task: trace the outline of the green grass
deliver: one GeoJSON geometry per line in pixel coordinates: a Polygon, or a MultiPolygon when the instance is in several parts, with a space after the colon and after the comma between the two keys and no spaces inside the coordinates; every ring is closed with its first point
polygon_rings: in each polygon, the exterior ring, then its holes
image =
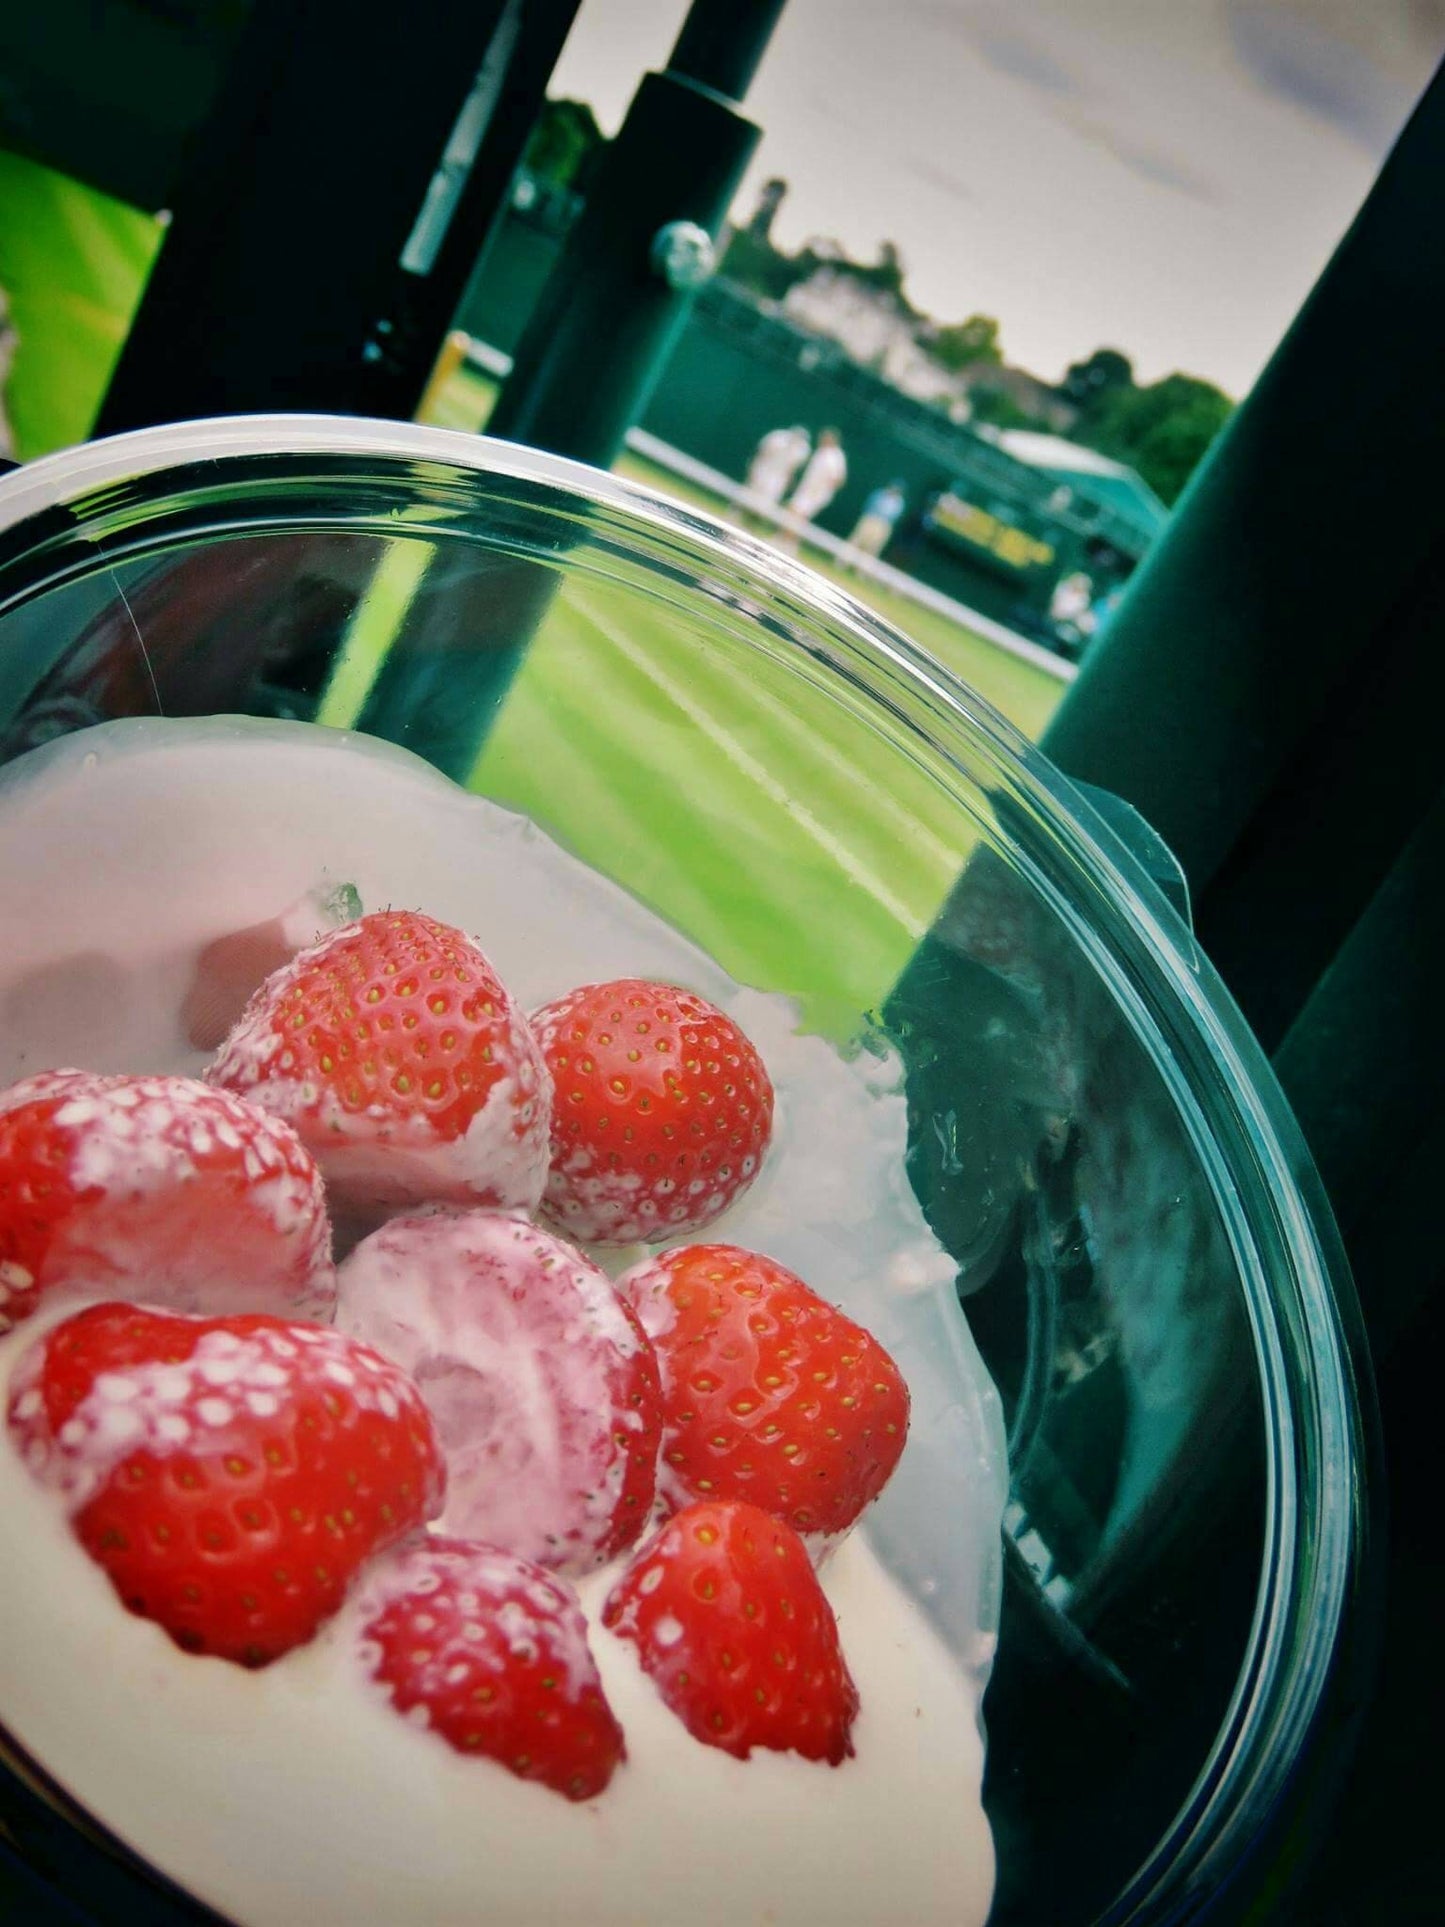
{"type": "Polygon", "coordinates": [[[36,163],[0,151],[0,285],[7,293],[19,343],[5,398],[19,459],[25,460],[86,439],[162,238],[157,221],[36,163]]]}
{"type": "Polygon", "coordinates": [[[846,1039],[882,1000],[932,920],[973,842],[971,827],[933,779],[878,741],[867,726],[820,689],[763,660],[742,667],[738,653],[610,583],[573,581],[561,591],[525,659],[472,773],[471,786],[528,813],[596,869],[613,875],[744,981],[797,996],[813,1028],[846,1039]]]}
{"type": "MultiPolygon", "coordinates": [[[[1046,671],[1016,656],[964,625],[864,577],[846,574],[818,551],[807,555],[808,563],[940,660],[1033,741],[1039,739],[1061,700],[1065,685],[1046,671]]],[[[496,382],[472,368],[462,368],[446,383],[425,416],[434,425],[475,432],[484,428],[498,391],[496,382]]],[[[727,516],[729,507],[725,499],[627,451],[615,465],[619,475],[714,515],[727,516]]]]}

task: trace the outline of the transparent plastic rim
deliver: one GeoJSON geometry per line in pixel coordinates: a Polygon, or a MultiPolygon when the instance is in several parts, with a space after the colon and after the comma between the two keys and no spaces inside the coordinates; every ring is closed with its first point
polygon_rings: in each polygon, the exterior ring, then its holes
{"type": "Polygon", "coordinates": [[[1212,1753],[1166,1835],[1102,1918],[1110,1926],[1191,1918],[1243,1863],[1288,1786],[1316,1715],[1343,1624],[1363,1529],[1363,1428],[1349,1275],[1323,1192],[1272,1072],[1219,980],[1155,887],[1064,776],[948,669],[827,581],[741,532],[619,478],[536,450],[452,431],[349,418],[273,415],[185,423],[127,434],[46,457],[0,480],[0,532],[48,510],[104,502],[112,489],[164,489],[167,472],[193,464],[213,465],[218,484],[228,463],[343,458],[381,474],[414,462],[562,498],[583,498],[618,541],[665,542],[668,559],[767,595],[772,612],[817,654],[821,635],[854,681],[872,689],[967,780],[1010,802],[1011,821],[1035,826],[1067,888],[1041,883],[1168,1083],[1194,1140],[1239,1265],[1260,1369],[1268,1485],[1260,1590],[1246,1661],[1212,1753]],[[1191,1081],[1169,1034],[1197,1043],[1191,1081]]]}

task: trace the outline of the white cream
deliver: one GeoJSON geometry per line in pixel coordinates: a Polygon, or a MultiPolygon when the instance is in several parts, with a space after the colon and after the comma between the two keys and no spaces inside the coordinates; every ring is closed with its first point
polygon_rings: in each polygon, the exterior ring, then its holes
{"type": "MultiPolygon", "coordinates": [[[[366,908],[406,903],[474,934],[525,1009],[604,976],[649,975],[690,986],[728,1011],[759,1048],[779,1095],[774,1143],[758,1183],[705,1235],[766,1250],[876,1333],[903,1369],[914,1402],[911,1438],[891,1487],[823,1570],[862,1699],[855,1759],[835,1770],[779,1755],[741,1762],[696,1744],[663,1708],[626,1647],[599,1631],[593,1640],[609,1696],[628,1734],[629,1760],[600,1801],[581,1808],[448,1750],[386,1709],[359,1678],[344,1625],[259,1675],[179,1654],[156,1628],[126,1616],[11,1451],[0,1451],[0,1555],[13,1580],[0,1590],[0,1722],[94,1813],[174,1878],[252,1927],[284,1922],[643,1921],[982,1923],[989,1905],[993,1857],[980,1801],[979,1692],[997,1614],[1004,1457],[998,1405],[952,1291],[953,1267],[930,1234],[905,1179],[906,1111],[892,1054],[846,1061],[825,1040],[798,1034],[789,1004],[734,985],[711,960],[524,820],[463,793],[407,754],[339,733],[218,719],[117,724],[65,740],[0,773],[0,868],[8,910],[0,980],[0,1084],[52,1063],[195,1072],[179,1015],[201,949],[224,933],[273,919],[310,892],[354,883],[366,908]],[[106,999],[87,998],[66,1025],[54,985],[105,982],[106,999]]],[[[636,1260],[637,1251],[605,1254],[609,1271],[636,1260]]],[[[586,1582],[594,1617],[608,1581],[586,1582]]]]}

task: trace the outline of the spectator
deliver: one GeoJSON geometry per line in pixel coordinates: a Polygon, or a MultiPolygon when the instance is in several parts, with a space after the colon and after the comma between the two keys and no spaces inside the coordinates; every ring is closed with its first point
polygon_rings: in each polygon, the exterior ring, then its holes
{"type": "Polygon", "coordinates": [[[808,431],[800,425],[777,428],[763,436],[755,451],[747,472],[746,485],[751,494],[774,511],[779,507],[797,472],[810,455],[811,443],[808,431]]]}
{"type": "MultiPolygon", "coordinates": [[[[847,465],[838,432],[825,428],[819,434],[816,446],[787,504],[790,514],[804,524],[810,523],[825,509],[845,483],[847,476],[847,465]]],[[[791,530],[781,545],[796,550],[799,534],[791,530]]]]}
{"type": "Polygon", "coordinates": [[[880,557],[887,546],[906,507],[906,496],[901,482],[895,480],[872,491],[865,501],[863,510],[849,537],[852,546],[869,556],[880,557]]]}
{"type": "Polygon", "coordinates": [[[1077,657],[1093,633],[1093,616],[1094,586],[1089,575],[1080,569],[1059,577],[1048,605],[1048,622],[1055,644],[1066,656],[1077,657]]]}

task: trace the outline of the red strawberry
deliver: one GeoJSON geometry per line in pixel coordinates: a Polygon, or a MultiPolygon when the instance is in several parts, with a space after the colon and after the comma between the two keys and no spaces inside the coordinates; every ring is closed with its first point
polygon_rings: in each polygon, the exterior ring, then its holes
{"type": "Polygon", "coordinates": [[[422,1202],[533,1208],[541,1196],[548,1153],[550,1083],[529,1026],[480,949],[463,933],[415,912],[397,911],[364,916],[302,952],[264,981],[207,1073],[209,1081],[237,1092],[291,1122],[320,1165],[334,1201],[350,1212],[373,1218],[422,1202]]]}
{"type": "Polygon", "coordinates": [[[179,1309],[215,1313],[251,1309],[329,1317],[335,1289],[330,1230],[319,1172],[289,1126],[227,1093],[186,1078],[104,1076],[68,1069],[35,1075],[0,1095],[0,1332],[30,1313],[49,1291],[76,1285],[95,1295],[115,1291],[179,1309]]]}
{"type": "Polygon", "coordinates": [[[603,1563],[637,1539],[652,1506],[661,1423],[658,1370],[651,1346],[606,1276],[578,1251],[518,1216],[476,1212],[393,1220],[357,1246],[341,1269],[338,1326],[372,1344],[408,1371],[430,1406],[449,1465],[444,1529],[497,1544],[555,1569],[579,1572],[603,1563]]]}
{"type": "Polygon", "coordinates": [[[774,1091],[756,1049],[728,1017],[694,992],[640,979],[625,979],[581,988],[537,1011],[531,1019],[555,1086],[551,1167],[544,1208],[569,1236],[584,1242],[618,1245],[690,1233],[709,1223],[749,1188],[760,1167],[771,1137],[774,1091]]]}
{"type": "Polygon", "coordinates": [[[761,1255],[728,1245],[699,1245],[662,1252],[624,1274],[617,1286],[656,1348],[662,1376],[664,1419],[659,1495],[674,1508],[694,1498],[746,1498],[807,1535],[834,1535],[847,1529],[889,1479],[905,1444],[909,1409],[908,1390],[893,1360],[876,1340],[781,1265],[761,1255]]]}
{"type": "Polygon", "coordinates": [[[368,1666],[402,1714],[421,1712],[425,1724],[460,1752],[487,1755],[523,1779],[541,1781],[573,1801],[587,1800],[602,1792],[625,1753],[622,1730],[609,1707],[587,1642],[585,1618],[573,1592],[543,1569],[501,1549],[457,1539],[428,1538],[400,1554],[364,1606],[368,1666]]]}
{"type": "Polygon", "coordinates": [[[12,1378],[8,1420],[11,1436],[35,1479],[64,1496],[75,1534],[131,1611],[158,1622],[183,1649],[258,1667],[308,1639],[339,1606],[357,1569],[373,1554],[436,1514],[445,1476],[430,1419],[415,1386],[373,1351],[326,1328],[257,1315],[203,1320],[105,1302],[59,1323],[29,1348],[12,1378]]]}
{"type": "Polygon", "coordinates": [[[320,941],[323,935],[361,916],[360,899],[354,885],[343,884],[327,892],[311,891],[273,918],[217,937],[201,950],[181,1010],[181,1023],[188,1042],[197,1049],[213,1052],[240,1018],[251,995],[269,974],[287,964],[303,947],[320,941]]]}
{"type": "Polygon", "coordinates": [[[637,1645],[641,1665],[693,1737],[745,1759],[755,1745],[838,1764],[854,1751],[849,1732],[859,1707],[857,1691],[841,1651],[836,1622],[802,1543],[790,1528],[753,1505],[734,1501],[695,1504],[678,1513],[636,1557],[605,1603],[602,1624],[637,1645]]]}

